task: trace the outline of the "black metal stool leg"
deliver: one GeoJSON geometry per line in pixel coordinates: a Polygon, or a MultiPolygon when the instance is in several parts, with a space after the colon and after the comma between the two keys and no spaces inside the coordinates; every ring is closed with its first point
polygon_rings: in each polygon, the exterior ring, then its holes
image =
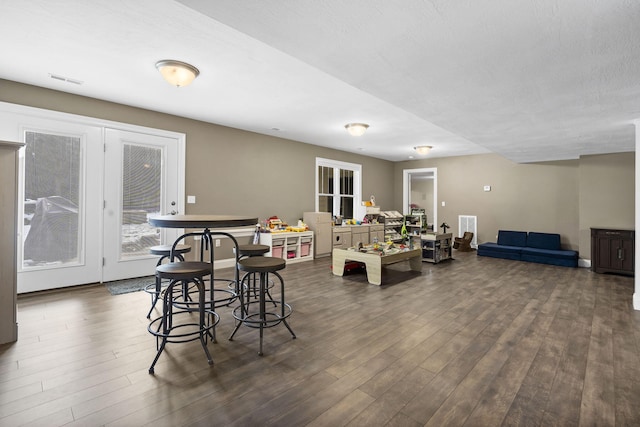
{"type": "MultiPolygon", "coordinates": [[[[251,273],[246,273],[243,277],[238,283],[239,288],[238,295],[239,303],[239,307],[241,312],[240,317],[241,319],[245,318],[248,314],[248,306],[245,306],[245,290],[250,285],[244,286],[245,279],[249,278],[251,273]]],[[[236,318],[236,325],[232,333],[227,340],[231,341],[238,330],[242,324],[242,320],[236,318]]]]}
{"type": "Polygon", "coordinates": [[[281,306],[281,315],[284,324],[291,334],[293,339],[297,339],[295,334],[287,322],[285,309],[286,305],[284,304],[285,298],[285,292],[284,281],[280,274],[276,272],[275,272],[271,274],[273,274],[277,276],[280,281],[281,289],[281,298],[283,303],[281,306]]]}
{"type": "Polygon", "coordinates": [[[172,303],[171,305],[173,288],[176,282],[172,280],[163,297],[163,314],[158,327],[158,333],[162,328],[162,332],[160,346],[158,346],[158,342],[159,336],[156,336],[156,341],[157,353],[148,371],[153,375],[155,365],[163,351],[166,345],[168,337],[168,331],[171,327],[170,322],[172,303]]]}
{"type": "Polygon", "coordinates": [[[208,365],[213,365],[213,361],[207,346],[206,338],[207,334],[205,327],[205,287],[204,282],[199,280],[195,280],[199,295],[199,313],[200,335],[200,340],[204,351],[208,361],[208,365]]]}

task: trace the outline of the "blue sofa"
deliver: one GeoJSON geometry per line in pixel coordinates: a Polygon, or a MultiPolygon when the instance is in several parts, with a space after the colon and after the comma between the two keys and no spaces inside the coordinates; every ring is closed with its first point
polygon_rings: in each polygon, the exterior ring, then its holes
{"type": "Polygon", "coordinates": [[[520,231],[499,230],[497,243],[488,242],[478,245],[477,255],[490,257],[524,261],[570,267],[578,267],[578,252],[571,250],[561,250],[560,235],[553,233],[524,232],[520,231]]]}

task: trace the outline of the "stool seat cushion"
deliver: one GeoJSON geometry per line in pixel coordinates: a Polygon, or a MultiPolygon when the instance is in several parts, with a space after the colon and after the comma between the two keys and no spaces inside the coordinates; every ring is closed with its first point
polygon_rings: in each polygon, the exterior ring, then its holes
{"type": "Polygon", "coordinates": [[[244,245],[238,245],[238,254],[241,256],[255,256],[262,255],[269,252],[271,248],[267,245],[255,244],[248,244],[244,245]]]}
{"type": "Polygon", "coordinates": [[[285,268],[286,262],[284,259],[275,257],[251,257],[243,259],[238,262],[238,268],[243,271],[260,273],[263,272],[274,272],[285,268]]]}
{"type": "Polygon", "coordinates": [[[193,261],[188,261],[184,262],[174,262],[161,265],[156,267],[156,273],[159,277],[168,279],[183,280],[189,279],[195,277],[200,277],[211,274],[212,270],[211,264],[207,262],[193,261]]]}
{"type": "MultiPolygon", "coordinates": [[[[170,256],[172,245],[160,245],[156,246],[153,246],[149,249],[151,254],[156,255],[166,256],[170,256]]],[[[177,254],[182,254],[187,253],[191,251],[191,246],[183,244],[177,244],[174,253],[177,254]]]]}

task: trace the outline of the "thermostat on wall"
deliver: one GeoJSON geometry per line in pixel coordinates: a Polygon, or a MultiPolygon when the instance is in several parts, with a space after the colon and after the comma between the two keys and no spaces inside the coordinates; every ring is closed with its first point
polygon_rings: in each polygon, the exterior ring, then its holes
{"type": "Polygon", "coordinates": [[[484,187],[484,191],[487,192],[491,191],[491,186],[489,185],[485,185],[484,187]]]}

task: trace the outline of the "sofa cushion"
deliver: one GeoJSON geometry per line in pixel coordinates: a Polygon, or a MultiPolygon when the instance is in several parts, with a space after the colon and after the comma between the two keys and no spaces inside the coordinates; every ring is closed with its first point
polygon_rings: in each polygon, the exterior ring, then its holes
{"type": "Polygon", "coordinates": [[[555,250],[541,249],[525,247],[526,248],[522,248],[522,254],[530,255],[540,257],[556,258],[567,259],[577,259],[579,254],[575,251],[569,250],[555,250]]]}
{"type": "Polygon", "coordinates": [[[544,249],[553,250],[561,250],[560,239],[560,235],[553,233],[547,233],[529,232],[526,241],[526,246],[532,248],[544,249]]]}
{"type": "Polygon", "coordinates": [[[497,258],[501,258],[515,260],[520,260],[522,247],[513,246],[499,245],[493,242],[481,243],[483,244],[478,245],[477,252],[477,256],[487,256],[497,258]]]}
{"type": "Polygon", "coordinates": [[[527,238],[527,233],[519,231],[499,230],[497,244],[500,245],[509,246],[522,247],[526,246],[527,238]]]}
{"type": "Polygon", "coordinates": [[[530,248],[523,248],[521,258],[522,261],[533,262],[553,265],[571,267],[578,267],[578,252],[569,250],[562,250],[558,251],[530,248]]]}

